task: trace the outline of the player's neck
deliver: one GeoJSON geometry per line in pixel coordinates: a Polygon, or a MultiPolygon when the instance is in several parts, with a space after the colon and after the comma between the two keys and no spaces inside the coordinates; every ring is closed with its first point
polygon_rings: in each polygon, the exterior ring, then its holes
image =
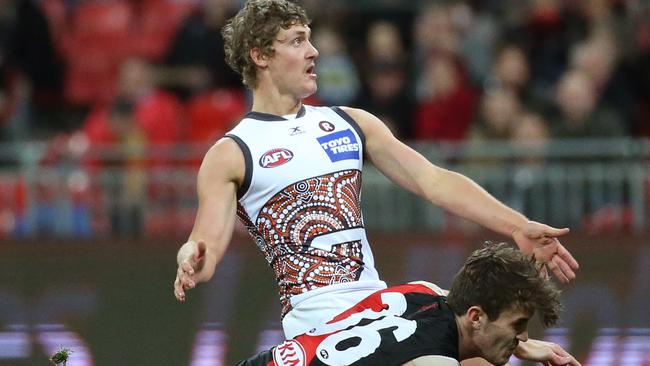
{"type": "Polygon", "coordinates": [[[269,90],[262,87],[253,90],[253,100],[252,111],[255,112],[265,113],[280,116],[288,115],[297,113],[302,105],[302,100],[293,96],[279,93],[277,90],[269,90]]]}

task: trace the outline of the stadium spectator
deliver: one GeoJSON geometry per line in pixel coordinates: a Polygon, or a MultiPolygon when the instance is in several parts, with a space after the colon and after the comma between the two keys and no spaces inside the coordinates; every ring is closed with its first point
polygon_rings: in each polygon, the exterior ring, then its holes
{"type": "Polygon", "coordinates": [[[450,56],[442,55],[438,56],[432,55],[429,59],[424,75],[427,90],[426,94],[421,94],[416,110],[414,121],[414,137],[418,140],[436,140],[461,141],[466,137],[466,133],[475,117],[475,109],[477,94],[471,86],[460,62],[450,56]]]}
{"type": "Polygon", "coordinates": [[[490,74],[486,80],[486,89],[498,87],[512,90],[517,96],[526,109],[543,112],[549,109],[549,103],[545,101],[542,95],[537,95],[535,89],[530,86],[530,68],[526,53],[524,48],[514,43],[506,43],[498,49],[490,74]]]}
{"type": "Polygon", "coordinates": [[[487,2],[460,2],[452,6],[451,13],[451,19],[455,20],[457,30],[461,35],[460,53],[467,66],[469,79],[473,85],[482,85],[489,75],[493,56],[497,47],[497,43],[499,35],[500,27],[497,17],[482,7],[487,2]]]}
{"type": "Polygon", "coordinates": [[[518,162],[528,167],[536,167],[543,163],[543,158],[545,150],[550,138],[550,133],[548,124],[542,116],[533,112],[524,111],[518,117],[513,124],[510,136],[511,143],[518,153],[518,162]]]}
{"type": "Polygon", "coordinates": [[[226,65],[222,39],[220,33],[221,29],[234,10],[234,0],[207,0],[201,2],[200,6],[183,21],[164,57],[163,64],[158,71],[158,78],[160,83],[178,94],[182,99],[186,99],[197,93],[212,91],[216,89],[239,87],[240,83],[239,77],[226,65]]]}
{"type": "Polygon", "coordinates": [[[360,86],[360,82],[357,70],[350,55],[347,51],[341,35],[337,30],[330,26],[320,26],[314,36],[314,44],[318,47],[320,54],[319,58],[318,71],[320,81],[317,93],[318,98],[326,105],[346,105],[352,102],[359,92],[360,86]]]}
{"type": "Polygon", "coordinates": [[[510,138],[513,126],[522,109],[520,99],[512,89],[499,87],[486,90],[481,101],[479,117],[475,124],[473,125],[470,137],[471,141],[500,140],[506,140],[510,138]]]}
{"type": "MultiPolygon", "coordinates": [[[[141,128],[148,143],[157,144],[170,144],[178,141],[185,136],[186,132],[183,128],[182,117],[182,106],[174,96],[156,87],[154,80],[152,65],[144,59],[136,58],[130,58],[120,66],[119,89],[116,98],[125,100],[133,104],[135,116],[134,122],[141,128]]],[[[99,130],[103,131],[110,130],[108,119],[108,108],[100,104],[93,109],[85,124],[88,131],[90,140],[93,144],[95,137],[104,142],[106,137],[99,136],[104,132],[92,132],[99,130]]]]}
{"type": "MultiPolygon", "coordinates": [[[[636,90],[638,97],[637,105],[635,106],[634,121],[634,131],[640,136],[650,137],[650,125],[646,122],[650,120],[650,21],[639,30],[638,41],[640,52],[640,56],[633,68],[633,74],[637,76],[632,83],[631,86],[636,90]]],[[[650,9],[646,12],[650,15],[650,9]]]]}
{"type": "MultiPolygon", "coordinates": [[[[20,104],[25,103],[26,96],[20,90],[21,80],[10,57],[13,53],[14,41],[16,29],[17,17],[16,5],[14,1],[3,1],[0,11],[0,142],[6,142],[11,140],[13,134],[11,128],[15,126],[14,120],[16,115],[16,110],[20,104]]],[[[3,156],[2,161],[5,165],[7,157],[3,156]]]]}
{"type": "Polygon", "coordinates": [[[630,85],[628,72],[620,63],[620,46],[617,46],[616,41],[612,36],[604,35],[596,35],[577,45],[571,50],[571,67],[582,72],[592,80],[597,101],[598,108],[611,110],[619,116],[627,134],[632,130],[631,122],[634,109],[635,96],[633,89],[625,86],[630,85]]]}
{"type": "Polygon", "coordinates": [[[367,53],[364,58],[367,65],[362,69],[365,87],[354,102],[354,104],[380,117],[395,135],[405,138],[411,137],[411,122],[413,110],[413,102],[408,90],[407,60],[404,55],[404,45],[398,28],[393,23],[386,21],[379,21],[372,24],[368,30],[366,43],[367,53]]]}
{"type": "Polygon", "coordinates": [[[113,234],[119,236],[136,237],[142,234],[143,218],[143,208],[146,201],[142,199],[146,192],[146,163],[146,138],[136,122],[135,105],[127,99],[117,98],[109,110],[109,124],[116,139],[117,155],[113,166],[104,166],[104,169],[117,168],[113,174],[114,182],[110,185],[111,191],[107,194],[111,197],[109,205],[109,216],[113,234]]]}
{"type": "Polygon", "coordinates": [[[415,95],[417,100],[427,99],[430,93],[427,78],[424,76],[427,71],[427,66],[432,57],[450,57],[462,61],[462,59],[457,57],[457,53],[460,47],[460,37],[454,29],[449,15],[449,9],[445,4],[435,3],[420,11],[416,17],[413,26],[414,41],[415,67],[414,73],[415,95]]]}
{"type": "Polygon", "coordinates": [[[556,123],[553,127],[553,136],[557,138],[600,138],[625,136],[626,130],[619,115],[612,109],[597,104],[597,92],[593,81],[584,71],[572,69],[567,71],[557,85],[556,97],[557,113],[553,119],[556,123]]]}
{"type": "Polygon", "coordinates": [[[46,18],[40,8],[32,1],[3,0],[0,4],[0,140],[24,140],[32,138],[42,138],[68,127],[60,117],[62,106],[61,94],[62,82],[62,68],[59,56],[54,47],[46,18]]]}

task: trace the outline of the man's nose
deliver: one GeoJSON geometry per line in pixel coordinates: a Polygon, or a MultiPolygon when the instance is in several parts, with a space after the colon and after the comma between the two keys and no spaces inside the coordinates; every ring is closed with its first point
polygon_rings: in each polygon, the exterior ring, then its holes
{"type": "Polygon", "coordinates": [[[308,54],[308,58],[312,58],[314,59],[318,57],[319,56],[319,52],[311,42],[310,41],[309,46],[310,46],[308,54]]]}
{"type": "Polygon", "coordinates": [[[520,333],[516,336],[516,339],[522,342],[526,342],[528,339],[528,330],[526,330],[520,333]]]}

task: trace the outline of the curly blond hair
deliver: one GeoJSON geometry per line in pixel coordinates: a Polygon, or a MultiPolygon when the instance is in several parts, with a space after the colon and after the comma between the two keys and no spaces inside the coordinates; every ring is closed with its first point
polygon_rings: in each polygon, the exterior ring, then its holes
{"type": "Polygon", "coordinates": [[[309,25],[310,21],[302,7],[292,2],[285,0],[249,0],[241,10],[223,26],[222,32],[227,63],[233,70],[241,75],[243,84],[252,89],[257,88],[257,79],[256,66],[250,56],[250,50],[256,48],[260,50],[261,54],[271,57],[274,53],[273,42],[280,29],[287,29],[296,24],[309,25]]]}

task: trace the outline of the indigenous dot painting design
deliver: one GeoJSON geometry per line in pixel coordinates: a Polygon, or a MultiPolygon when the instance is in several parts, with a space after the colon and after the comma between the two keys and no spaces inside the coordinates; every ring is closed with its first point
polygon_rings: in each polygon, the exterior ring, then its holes
{"type": "Polygon", "coordinates": [[[238,215],[246,226],[276,274],[282,305],[282,317],[291,309],[289,297],[331,284],[357,281],[363,268],[361,241],[355,241],[332,244],[331,249],[310,247],[311,241],[318,236],[338,231],[363,227],[360,204],[361,172],[357,170],[347,170],[300,181],[285,188],[270,199],[263,207],[254,224],[242,207],[238,207],[238,215]]]}

